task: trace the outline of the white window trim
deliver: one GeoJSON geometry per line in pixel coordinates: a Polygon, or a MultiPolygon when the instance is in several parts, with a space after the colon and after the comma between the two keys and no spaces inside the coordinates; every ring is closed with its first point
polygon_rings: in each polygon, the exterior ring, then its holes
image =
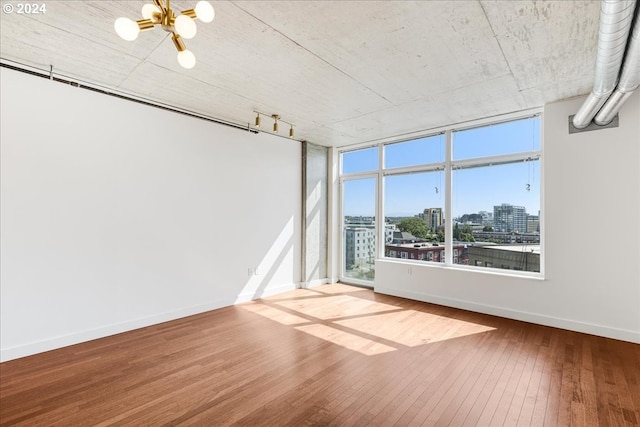
{"type": "MultiPolygon", "coordinates": [[[[492,274],[497,271],[503,276],[505,270],[453,263],[453,221],[451,221],[452,203],[452,172],[456,170],[475,167],[494,166],[519,162],[540,161],[540,215],[539,219],[541,256],[540,257],[540,272],[509,270],[509,276],[545,278],[545,218],[546,210],[544,204],[544,136],[542,131],[544,127],[544,119],[541,109],[531,109],[496,117],[477,120],[455,125],[388,138],[365,142],[338,149],[339,177],[339,206],[340,216],[339,267],[340,277],[342,281],[344,270],[344,224],[342,187],[345,180],[376,177],[376,218],[384,218],[384,177],[412,173],[444,171],[445,215],[448,219],[445,223],[445,263],[420,263],[419,265],[469,270],[492,274]],[[457,160],[452,159],[452,139],[453,132],[530,118],[540,116],[540,150],[457,160]],[[436,136],[445,134],[445,161],[404,167],[384,168],[384,146],[392,143],[405,142],[421,138],[436,136]],[[342,153],[372,148],[378,146],[378,169],[361,172],[342,174],[342,153]]],[[[420,261],[397,258],[385,258],[384,244],[378,244],[376,251],[376,259],[395,260],[402,262],[415,263],[420,261]]],[[[376,220],[375,231],[378,242],[386,242],[384,221],[376,220]]],[[[345,277],[346,281],[359,283],[359,280],[345,277]]],[[[371,286],[371,282],[363,281],[362,285],[371,286]]]]}
{"type": "MultiPolygon", "coordinates": [[[[377,189],[379,185],[379,174],[375,171],[367,171],[365,172],[354,173],[339,177],[339,188],[338,192],[339,196],[339,236],[338,243],[339,247],[338,272],[338,277],[340,281],[368,287],[372,287],[372,283],[368,281],[346,276],[345,274],[346,270],[345,262],[346,254],[344,242],[345,231],[344,212],[344,182],[349,181],[363,179],[369,179],[373,178],[377,189]]],[[[377,216],[379,200],[376,195],[374,211],[377,216]]],[[[342,152],[339,152],[339,157],[340,171],[342,168],[342,152]]],[[[381,256],[377,255],[374,259],[384,258],[384,252],[381,256]]],[[[379,227],[379,221],[375,222],[376,231],[379,227]]]]}

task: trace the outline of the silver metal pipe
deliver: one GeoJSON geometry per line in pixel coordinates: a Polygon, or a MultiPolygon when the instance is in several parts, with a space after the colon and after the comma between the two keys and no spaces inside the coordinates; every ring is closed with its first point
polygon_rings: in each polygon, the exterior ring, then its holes
{"type": "Polygon", "coordinates": [[[573,119],[573,125],[579,129],[587,127],[599,110],[605,103],[615,88],[622,63],[636,5],[636,0],[602,0],[601,5],[600,23],[594,85],[591,93],[575,115],[573,119]]]}
{"type": "MultiPolygon", "coordinates": [[[[604,105],[596,115],[594,120],[596,124],[601,125],[609,124],[614,118],[622,106],[631,95],[640,85],[640,26],[637,16],[635,22],[625,55],[624,61],[618,84],[615,90],[604,105]]],[[[640,13],[637,9],[636,16],[640,13]]]]}

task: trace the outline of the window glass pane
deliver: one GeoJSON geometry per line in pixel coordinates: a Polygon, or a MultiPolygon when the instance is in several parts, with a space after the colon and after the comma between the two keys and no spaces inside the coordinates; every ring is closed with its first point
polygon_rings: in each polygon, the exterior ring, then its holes
{"type": "Polygon", "coordinates": [[[496,166],[491,166],[454,170],[453,175],[453,241],[467,246],[469,265],[540,272],[540,162],[536,160],[496,166]]]}
{"type": "Polygon", "coordinates": [[[532,118],[459,131],[453,133],[453,159],[455,160],[532,151],[540,150],[540,117],[532,118]]]}
{"type": "Polygon", "coordinates": [[[424,164],[444,162],[445,158],[445,135],[436,135],[415,140],[385,145],[385,168],[403,167],[424,164]]]}
{"type": "Polygon", "coordinates": [[[342,173],[345,174],[351,173],[372,171],[378,169],[378,146],[365,149],[346,152],[342,153],[342,173]]]}
{"type": "Polygon", "coordinates": [[[344,256],[343,263],[343,277],[352,278],[369,281],[373,281],[375,273],[376,243],[375,226],[376,180],[372,178],[348,180],[343,181],[343,207],[344,217],[343,252],[344,256]]]}
{"type": "Polygon", "coordinates": [[[395,175],[385,177],[385,257],[437,262],[444,262],[444,247],[445,231],[444,198],[442,187],[444,179],[443,172],[425,172],[409,174],[395,175]]]}

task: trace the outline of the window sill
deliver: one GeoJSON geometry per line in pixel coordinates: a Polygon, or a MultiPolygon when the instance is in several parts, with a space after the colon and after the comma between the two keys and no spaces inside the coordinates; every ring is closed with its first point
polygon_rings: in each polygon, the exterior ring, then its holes
{"type": "Polygon", "coordinates": [[[394,258],[382,258],[376,259],[376,263],[380,262],[403,265],[417,266],[427,268],[443,269],[453,271],[458,271],[466,273],[476,273],[497,276],[520,278],[542,281],[546,280],[543,274],[538,272],[531,272],[515,270],[507,270],[492,268],[469,266],[457,264],[449,264],[438,262],[411,260],[406,260],[394,258]]]}

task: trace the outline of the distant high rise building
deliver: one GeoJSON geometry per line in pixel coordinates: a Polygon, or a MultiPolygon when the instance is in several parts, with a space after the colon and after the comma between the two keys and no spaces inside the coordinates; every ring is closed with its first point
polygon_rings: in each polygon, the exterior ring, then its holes
{"type": "Polygon", "coordinates": [[[483,211],[479,211],[478,214],[480,214],[482,217],[482,224],[485,225],[493,225],[493,213],[491,212],[483,211]]]}
{"type": "Polygon", "coordinates": [[[494,231],[499,232],[512,232],[527,233],[527,216],[525,208],[521,206],[516,206],[504,203],[498,206],[494,206],[493,223],[494,231]]]}
{"type": "Polygon", "coordinates": [[[428,227],[433,230],[437,230],[441,227],[443,223],[443,219],[442,208],[428,208],[424,210],[422,216],[423,220],[428,227]]]}
{"type": "Polygon", "coordinates": [[[540,230],[539,219],[539,215],[527,215],[527,233],[532,233],[539,232],[540,230]]]}

